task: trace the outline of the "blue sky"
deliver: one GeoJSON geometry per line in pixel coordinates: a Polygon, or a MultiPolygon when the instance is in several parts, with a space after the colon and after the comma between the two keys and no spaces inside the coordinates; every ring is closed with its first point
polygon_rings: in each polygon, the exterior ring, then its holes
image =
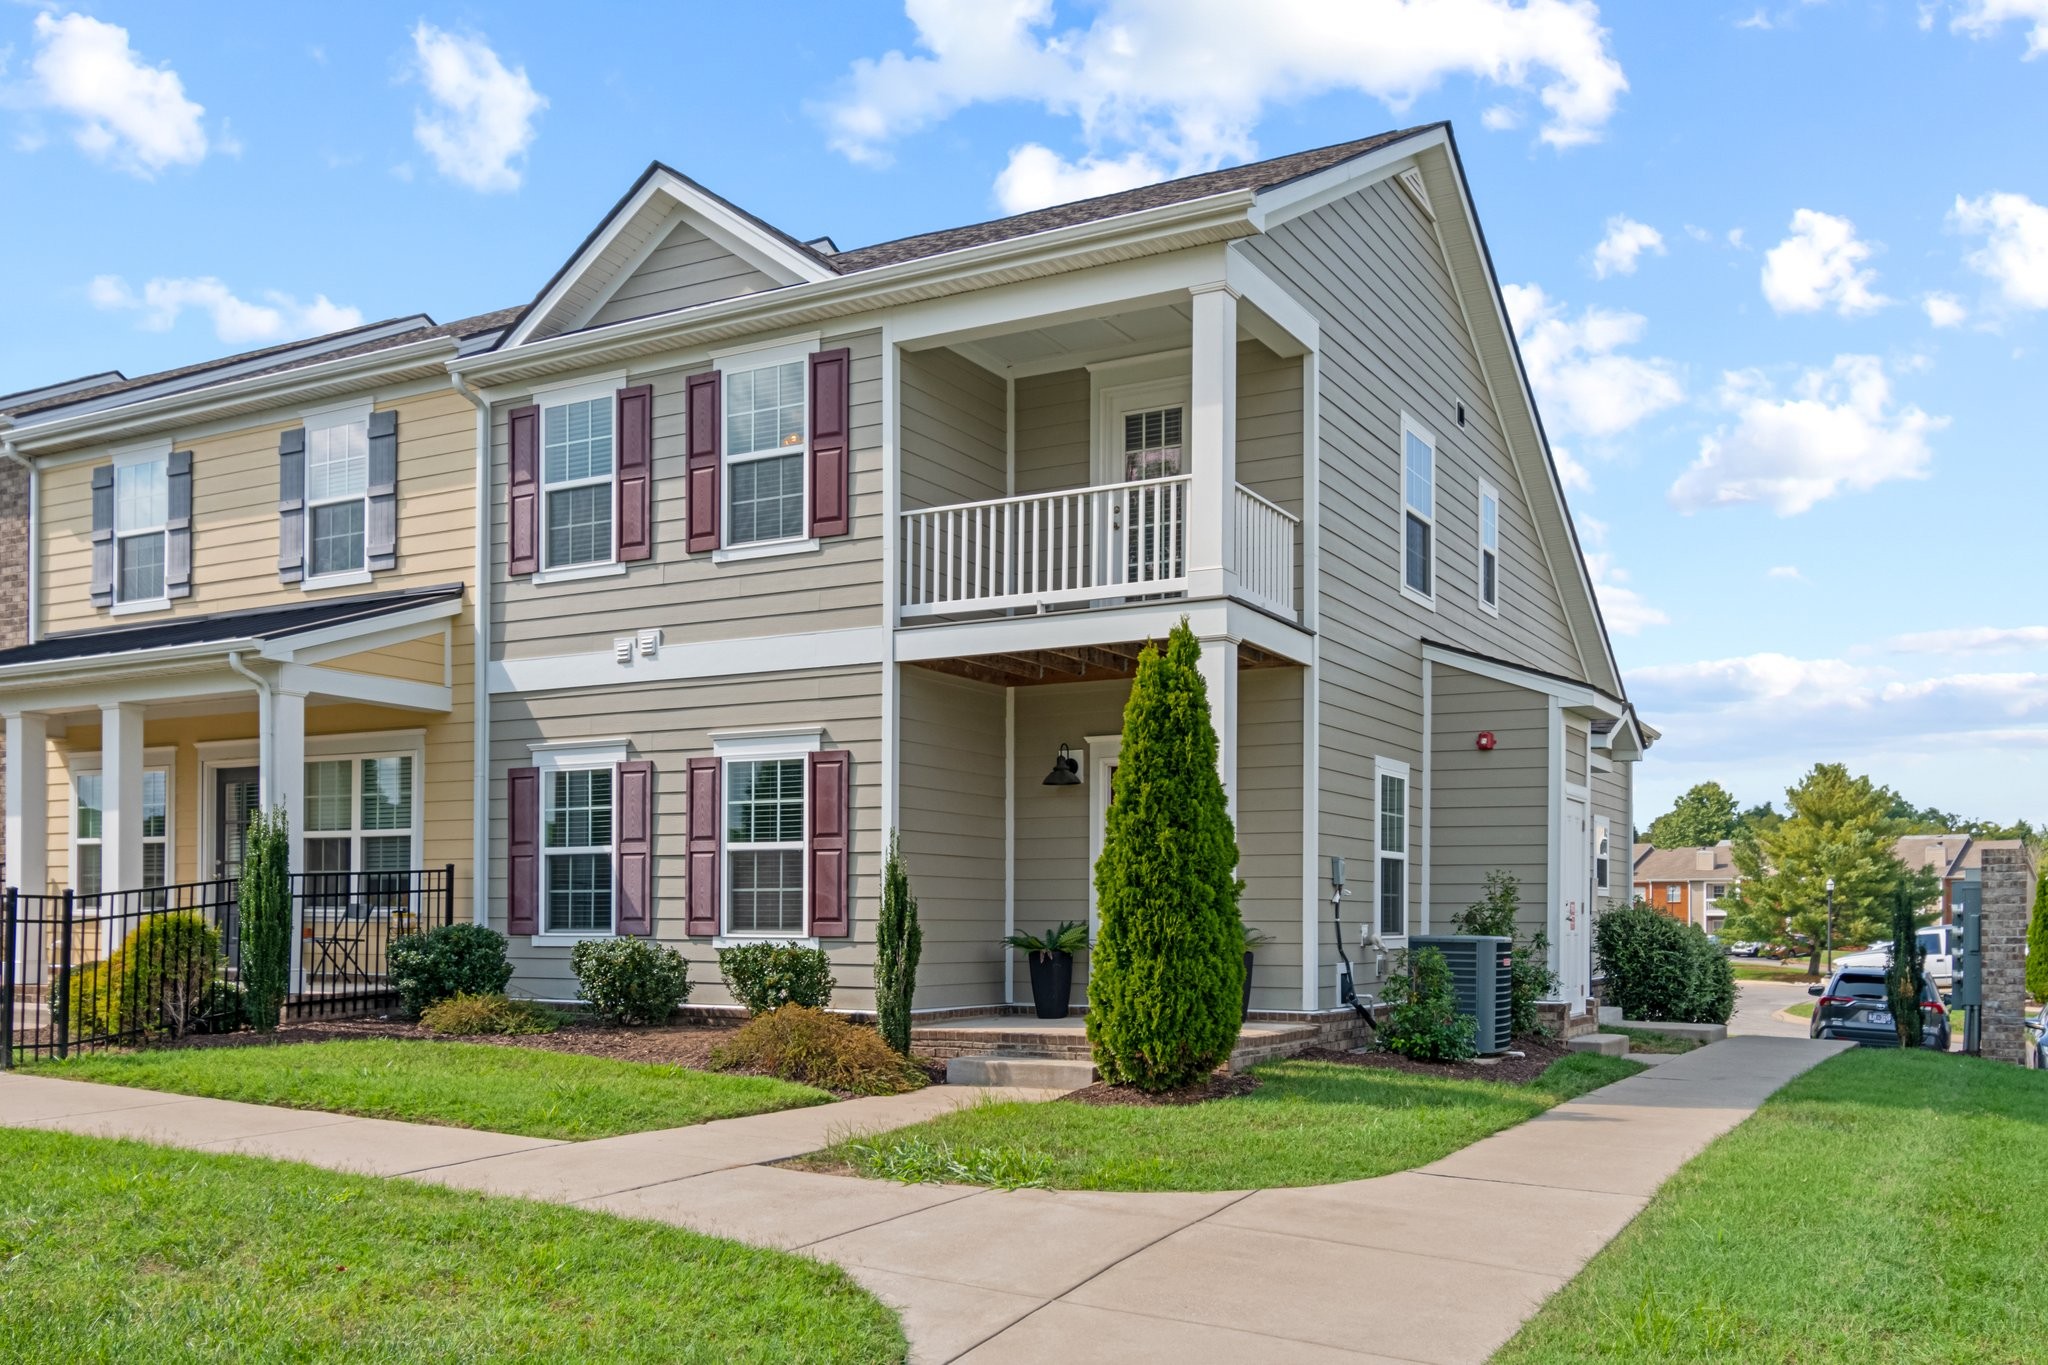
{"type": "Polygon", "coordinates": [[[1551,431],[1634,698],[1668,737],[1641,772],[1644,819],[1692,781],[1716,776],[1747,802],[1773,798],[1812,761],[1839,758],[1924,802],[1990,818],[2048,818],[2048,659],[2041,410],[2048,314],[2048,169],[2038,143],[2048,96],[2048,0],[1783,0],[1769,5],[1545,0],[1100,0],[918,0],[910,5],[619,6],[352,4],[344,21],[316,7],[216,4],[0,5],[0,167],[13,191],[0,236],[0,392],[112,367],[138,373],[362,320],[426,310],[442,321],[529,298],[650,158],[661,158],[800,237],[829,233],[844,247],[1425,120],[1452,119],[1551,431]]]}

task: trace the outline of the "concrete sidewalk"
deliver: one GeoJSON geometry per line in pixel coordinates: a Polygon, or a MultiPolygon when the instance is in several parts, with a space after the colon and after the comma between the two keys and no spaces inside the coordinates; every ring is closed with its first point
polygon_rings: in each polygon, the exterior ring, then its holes
{"type": "Polygon", "coordinates": [[[762,1165],[816,1149],[847,1130],[898,1127],[979,1097],[946,1088],[574,1144],[186,1098],[28,1076],[0,1076],[0,1122],[288,1158],[334,1168],[400,1176],[650,1218],[833,1260],[902,1313],[916,1361],[1200,1362],[1483,1361],[1635,1215],[1667,1177],[1786,1082],[1845,1045],[1747,1036],[1681,1055],[1415,1171],[1334,1186],[1207,1194],[1121,1194],[898,1185],[762,1165]]]}

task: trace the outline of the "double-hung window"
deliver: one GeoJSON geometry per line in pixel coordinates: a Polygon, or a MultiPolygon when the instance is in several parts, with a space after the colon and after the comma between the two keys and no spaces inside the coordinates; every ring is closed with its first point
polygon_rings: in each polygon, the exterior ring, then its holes
{"type": "Polygon", "coordinates": [[[615,559],[615,394],[609,392],[543,405],[541,416],[542,523],[543,569],[552,570],[611,564],[615,559]]]}
{"type": "Polygon", "coordinates": [[[1408,885],[1408,859],[1407,850],[1409,765],[1382,758],[1375,760],[1378,813],[1375,877],[1376,911],[1380,939],[1404,939],[1407,933],[1408,885]]]}
{"type": "Polygon", "coordinates": [[[802,757],[731,758],[725,763],[727,931],[736,935],[800,935],[805,927],[806,760],[802,757]]]}
{"type": "Polygon", "coordinates": [[[305,765],[303,803],[305,871],[331,875],[330,893],[354,898],[402,896],[409,890],[407,874],[415,864],[416,761],[411,754],[312,760],[305,765]]]}
{"type": "Polygon", "coordinates": [[[549,934],[610,935],[615,929],[615,768],[609,761],[601,766],[545,768],[541,773],[543,850],[542,885],[542,931],[549,934]]]}
{"type": "MultiPolygon", "coordinates": [[[[101,772],[82,772],[74,780],[75,821],[73,889],[80,898],[95,898],[107,890],[115,891],[135,889],[104,886],[104,848],[105,782],[101,772]]],[[[169,847],[169,773],[167,768],[148,768],[142,775],[142,888],[161,888],[167,884],[169,847]]]]}
{"type": "Polygon", "coordinates": [[[305,457],[308,584],[366,572],[365,542],[369,463],[367,414],[359,409],[352,412],[325,414],[309,418],[305,426],[305,457]]]}
{"type": "Polygon", "coordinates": [[[1480,486],[1478,529],[1479,558],[1478,567],[1479,600],[1484,609],[1497,612],[1499,600],[1499,494],[1490,484],[1482,482],[1480,486]]]}
{"type": "Polygon", "coordinates": [[[1401,489],[1402,493],[1402,585],[1404,593],[1433,605],[1435,590],[1435,442],[1432,436],[1404,418],[1401,431],[1402,453],[1401,489]]]}
{"type": "Polygon", "coordinates": [[[166,597],[165,559],[168,534],[168,457],[156,456],[116,461],[114,472],[115,603],[161,603],[166,597]]]}
{"type": "Polygon", "coordinates": [[[808,429],[807,358],[795,358],[749,368],[723,368],[724,442],[727,496],[724,546],[733,547],[803,539],[806,529],[808,429]]]}

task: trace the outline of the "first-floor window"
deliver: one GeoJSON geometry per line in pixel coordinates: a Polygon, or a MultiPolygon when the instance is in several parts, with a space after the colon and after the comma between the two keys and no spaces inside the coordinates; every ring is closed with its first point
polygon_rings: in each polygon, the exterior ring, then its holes
{"type": "Polygon", "coordinates": [[[304,782],[304,863],[306,872],[333,875],[332,892],[338,895],[403,894],[414,859],[414,758],[408,754],[319,760],[306,763],[304,782]],[[354,873],[370,874],[356,880],[354,873]]]}
{"type": "Polygon", "coordinates": [[[728,931],[735,934],[800,934],[804,928],[805,760],[801,757],[728,760],[725,766],[728,931]]]}
{"type": "Polygon", "coordinates": [[[1683,884],[1668,884],[1666,898],[1668,903],[1674,904],[1683,903],[1685,896],[1685,889],[1683,884]]]}
{"type": "MultiPolygon", "coordinates": [[[[96,897],[108,890],[119,891],[134,888],[104,887],[104,774],[95,772],[79,774],[75,782],[77,825],[74,840],[76,860],[73,882],[77,896],[96,897]]],[[[168,881],[168,772],[164,769],[148,769],[143,773],[142,846],[142,889],[162,888],[168,881]]]]}
{"type": "Polygon", "coordinates": [[[1595,885],[1598,891],[1604,893],[1609,890],[1610,867],[1609,859],[1610,851],[1610,837],[1608,823],[1604,819],[1596,822],[1595,833],[1595,885]]]}
{"type": "Polygon", "coordinates": [[[549,933],[610,934],[614,923],[614,769],[609,765],[601,767],[551,770],[542,774],[543,888],[543,931],[549,933]]]}
{"type": "Polygon", "coordinates": [[[1379,931],[1382,938],[1398,938],[1407,935],[1407,868],[1408,766],[1388,760],[1378,760],[1375,767],[1378,791],[1378,843],[1376,863],[1376,885],[1379,931]]]}

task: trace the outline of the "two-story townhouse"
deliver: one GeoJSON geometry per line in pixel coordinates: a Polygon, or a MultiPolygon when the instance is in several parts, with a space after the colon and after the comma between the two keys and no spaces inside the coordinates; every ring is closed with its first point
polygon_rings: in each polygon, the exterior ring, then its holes
{"type": "MultiPolygon", "coordinates": [[[[0,651],[0,713],[5,719],[7,883],[31,893],[75,892],[82,955],[105,951],[139,904],[230,902],[248,817],[261,804],[288,812],[300,927],[294,959],[302,989],[331,990],[369,970],[387,932],[450,911],[474,864],[475,607],[478,409],[452,385],[447,362],[503,327],[511,312],[439,326],[419,315],[133,380],[111,373],[8,399],[0,416],[0,453],[27,472],[27,639],[0,651]]],[[[24,981],[31,978],[38,945],[22,943],[24,981]]]]}
{"type": "Polygon", "coordinates": [[[1610,831],[1631,828],[1631,770],[1653,736],[1628,705],[1447,126],[1432,125],[976,225],[850,250],[786,235],[661,164],[649,168],[501,336],[453,366],[488,409],[488,913],[514,942],[517,990],[570,998],[569,947],[589,935],[649,934],[692,958],[698,1002],[719,1003],[715,949],[760,937],[821,944],[831,953],[843,1006],[869,1004],[879,864],[889,830],[898,831],[923,912],[920,1010],[985,1008],[1018,999],[1017,960],[997,944],[1007,930],[1093,916],[1090,870],[1115,786],[1121,717],[1137,652],[1185,616],[1198,634],[1241,848],[1245,919],[1263,932],[1253,1008],[1313,1012],[1337,1006],[1339,946],[1370,970],[1415,933],[1444,931],[1496,868],[1521,878],[1526,927],[1549,931],[1564,1004],[1584,1012],[1593,907],[1628,893],[1609,856],[1610,831]],[[1341,930],[1331,915],[1333,857],[1345,859],[1351,901],[1341,930]]]}
{"type": "MultiPolygon", "coordinates": [[[[0,460],[0,649],[12,648],[26,641],[28,544],[27,531],[27,469],[24,461],[0,460]]],[[[0,792],[0,885],[4,885],[7,850],[4,831],[4,792],[0,792]]],[[[21,395],[0,396],[0,409],[12,402],[21,401],[21,395]]],[[[0,736],[0,766],[5,762],[4,736],[0,736]]]]}

